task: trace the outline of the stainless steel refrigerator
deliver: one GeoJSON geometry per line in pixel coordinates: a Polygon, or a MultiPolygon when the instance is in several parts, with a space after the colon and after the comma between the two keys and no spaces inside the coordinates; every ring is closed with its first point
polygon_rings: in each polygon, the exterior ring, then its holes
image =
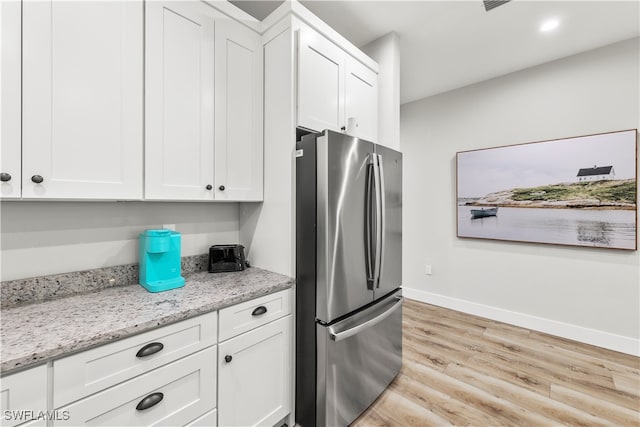
{"type": "Polygon", "coordinates": [[[402,296],[401,292],[402,234],[402,155],[394,150],[343,134],[327,130],[322,133],[303,136],[296,146],[296,244],[296,422],[304,427],[345,426],[352,422],[376,399],[399,372],[402,362],[402,296]]]}

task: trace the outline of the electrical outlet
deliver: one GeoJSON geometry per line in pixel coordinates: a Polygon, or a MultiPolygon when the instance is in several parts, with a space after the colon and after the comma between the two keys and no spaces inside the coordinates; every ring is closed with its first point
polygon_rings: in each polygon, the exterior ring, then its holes
{"type": "Polygon", "coordinates": [[[425,268],[425,274],[428,275],[432,275],[432,266],[430,265],[426,265],[425,268]]]}
{"type": "Polygon", "coordinates": [[[166,229],[170,230],[175,231],[175,224],[163,224],[162,228],[165,229],[166,229]]]}

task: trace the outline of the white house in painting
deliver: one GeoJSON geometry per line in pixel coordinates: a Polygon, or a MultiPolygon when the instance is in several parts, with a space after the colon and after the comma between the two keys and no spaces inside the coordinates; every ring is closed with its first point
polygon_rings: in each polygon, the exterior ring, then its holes
{"type": "Polygon", "coordinates": [[[577,177],[577,181],[580,182],[589,181],[610,180],[615,179],[615,174],[613,166],[598,167],[595,165],[591,168],[583,168],[578,170],[577,177]]]}

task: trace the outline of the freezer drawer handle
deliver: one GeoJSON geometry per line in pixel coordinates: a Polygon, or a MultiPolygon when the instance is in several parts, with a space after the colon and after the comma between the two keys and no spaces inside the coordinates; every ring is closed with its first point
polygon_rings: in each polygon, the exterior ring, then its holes
{"type": "Polygon", "coordinates": [[[329,335],[332,340],[337,342],[346,339],[359,333],[379,323],[388,317],[401,307],[404,297],[400,296],[395,297],[396,300],[392,307],[387,310],[376,317],[347,330],[336,333],[332,327],[328,328],[329,335]]]}
{"type": "Polygon", "coordinates": [[[267,312],[267,308],[264,306],[260,306],[253,310],[252,315],[253,316],[258,316],[266,313],[267,312]]]}
{"type": "Polygon", "coordinates": [[[154,406],[162,401],[164,397],[164,394],[160,392],[156,392],[149,395],[144,398],[140,401],[136,407],[136,410],[141,411],[148,409],[154,406]]]}
{"type": "Polygon", "coordinates": [[[144,346],[136,353],[136,357],[141,358],[149,356],[154,354],[160,351],[164,348],[163,344],[159,342],[154,342],[144,346]]]}

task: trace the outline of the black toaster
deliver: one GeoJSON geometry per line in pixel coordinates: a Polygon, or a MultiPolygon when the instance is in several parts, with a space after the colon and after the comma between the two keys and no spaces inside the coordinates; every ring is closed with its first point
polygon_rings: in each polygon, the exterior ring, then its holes
{"type": "Polygon", "coordinates": [[[209,258],[208,271],[212,273],[215,272],[227,272],[244,270],[246,266],[245,260],[244,247],[239,244],[231,244],[229,245],[214,245],[209,248],[209,258]]]}

